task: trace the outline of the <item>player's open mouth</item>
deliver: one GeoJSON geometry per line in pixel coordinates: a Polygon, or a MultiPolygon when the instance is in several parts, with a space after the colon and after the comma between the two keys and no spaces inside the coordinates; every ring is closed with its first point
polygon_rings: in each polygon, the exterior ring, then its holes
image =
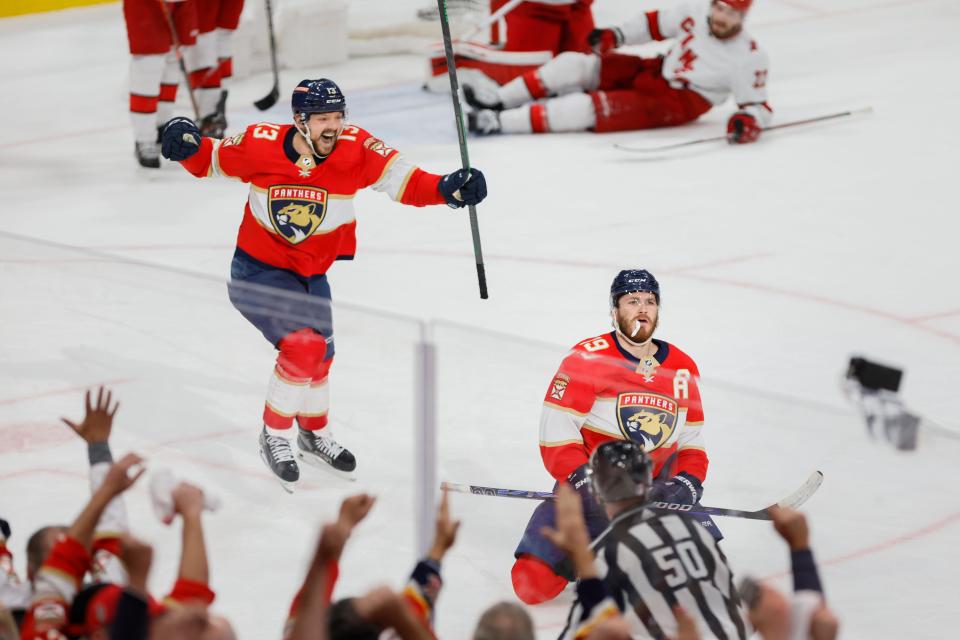
{"type": "Polygon", "coordinates": [[[334,141],[336,137],[336,133],[334,132],[326,132],[321,134],[321,138],[327,141],[334,141]]]}

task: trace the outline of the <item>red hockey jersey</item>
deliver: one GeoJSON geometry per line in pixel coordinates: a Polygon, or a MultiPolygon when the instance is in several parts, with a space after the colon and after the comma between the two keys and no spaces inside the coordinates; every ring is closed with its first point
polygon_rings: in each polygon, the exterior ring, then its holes
{"type": "Polygon", "coordinates": [[[324,159],[299,154],[293,147],[294,136],[299,135],[293,126],[261,123],[249,126],[244,133],[222,140],[203,138],[199,152],[180,164],[197,177],[220,176],[238,179],[251,185],[237,240],[238,248],[257,260],[307,277],[325,273],[336,259],[351,259],[356,251],[356,223],[353,200],[358,190],[369,186],[402,203],[420,206],[445,203],[437,187],[442,176],[425,172],[406,160],[401,154],[359,127],[346,125],[333,151],[324,159]]]}
{"type": "Polygon", "coordinates": [[[604,442],[617,439],[631,439],[643,445],[655,462],[654,476],[659,475],[665,463],[676,453],[670,469],[666,470],[668,477],[684,471],[704,481],[708,463],[701,432],[704,418],[698,384],[699,371],[689,356],[667,342],[656,340],[657,352],[642,362],[621,347],[613,331],[578,343],[564,360],[546,392],[540,427],[540,449],[545,467],[556,480],[562,481],[576,468],[587,462],[594,449],[604,442]]]}

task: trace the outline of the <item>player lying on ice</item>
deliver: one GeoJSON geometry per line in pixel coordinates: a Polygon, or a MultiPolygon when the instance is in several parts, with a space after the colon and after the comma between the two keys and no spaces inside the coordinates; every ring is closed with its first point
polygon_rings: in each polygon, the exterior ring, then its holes
{"type": "Polygon", "coordinates": [[[567,52],[498,88],[494,83],[464,84],[465,97],[473,109],[468,118],[471,131],[481,134],[586,131],[606,132],[674,126],[691,122],[732,95],[739,109],[728,120],[727,129],[730,142],[746,143],[755,141],[772,117],[766,90],[768,56],[742,27],[752,0],[701,0],[643,14],[617,27],[595,30],[588,36],[596,54],[567,52]],[[673,45],[665,57],[646,58],[614,52],[618,47],[674,38],[673,45]]]}
{"type": "MultiPolygon", "coordinates": [[[[614,330],[578,343],[561,364],[546,393],[540,424],[540,451],[545,468],[558,483],[568,482],[580,493],[590,537],[595,539],[609,524],[604,510],[591,494],[587,477],[588,460],[596,447],[613,440],[630,440],[642,445],[652,459],[656,481],[647,495],[649,500],[694,505],[701,500],[708,461],[701,432],[704,418],[698,383],[699,372],[692,358],[670,343],[652,338],[659,321],[660,287],[654,276],[645,270],[623,270],[615,278],[610,289],[610,307],[614,330]]],[[[543,526],[553,526],[556,507],[554,501],[545,501],[536,507],[515,553],[516,560],[511,572],[515,594],[527,604],[541,603],[556,597],[575,576],[563,552],[540,533],[543,526]]],[[[722,537],[713,521],[707,516],[699,521],[718,540],[722,537]]]]}
{"type": "Polygon", "coordinates": [[[335,260],[352,259],[356,249],[356,222],[353,201],[357,191],[369,186],[404,204],[419,206],[442,204],[457,208],[480,203],[487,193],[484,175],[478,169],[461,169],[445,175],[427,173],[368,132],[345,121],[347,106],[341,89],[331,79],[302,80],[292,94],[293,124],[261,123],[249,126],[243,133],[221,140],[202,137],[194,121],[177,117],[166,124],[162,136],[162,152],[165,158],[178,161],[196,177],[221,176],[240,180],[250,185],[232,264],[229,291],[231,302],[279,351],[268,387],[259,442],[261,457],[289,492],[301,475],[291,445],[293,422],[297,422],[297,456],[302,460],[349,476],[357,466],[354,456],[333,438],[328,422],[329,398],[328,377],[334,354],[330,288],[326,274],[335,260]]]}

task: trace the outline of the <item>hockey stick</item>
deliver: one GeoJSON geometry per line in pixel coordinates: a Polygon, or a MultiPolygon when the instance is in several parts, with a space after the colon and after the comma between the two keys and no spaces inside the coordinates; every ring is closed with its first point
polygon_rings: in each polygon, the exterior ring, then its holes
{"type": "MultiPolygon", "coordinates": [[[[760,520],[771,520],[767,510],[776,506],[794,508],[801,506],[818,490],[823,480],[823,472],[815,471],[797,490],[770,506],[756,511],[696,505],[689,505],[677,503],[655,502],[646,505],[660,511],[673,511],[699,515],[721,516],[760,520]]],[[[458,492],[490,496],[542,500],[553,500],[556,496],[551,492],[543,492],[489,487],[442,482],[440,488],[458,492]]]]}
{"type": "MultiPolygon", "coordinates": [[[[437,0],[439,12],[451,90],[451,94],[455,115],[461,159],[463,168],[469,170],[470,166],[462,111],[459,99],[459,88],[446,8],[446,0],[437,0]]],[[[475,205],[469,205],[468,209],[481,299],[487,299],[488,295],[484,264],[481,246],[476,209],[475,205]]]]}
{"type": "MultiPolygon", "coordinates": [[[[655,153],[707,143],[725,141],[729,138],[725,135],[692,140],[680,143],[676,143],[655,147],[636,147],[629,145],[614,143],[614,148],[623,151],[637,153],[655,153]]],[[[764,132],[836,119],[850,116],[866,114],[872,112],[872,106],[859,109],[851,110],[783,123],[765,128],[764,132]]]]}
{"type": "Polygon", "coordinates": [[[271,0],[265,0],[265,4],[267,16],[267,23],[269,39],[272,71],[273,75],[273,86],[269,94],[259,100],[254,102],[255,107],[262,111],[269,109],[276,103],[279,97],[279,79],[272,11],[271,0]]]}
{"type": "Polygon", "coordinates": [[[185,82],[186,87],[196,120],[200,120],[200,114],[198,104],[185,64],[178,36],[176,30],[176,26],[170,9],[167,4],[166,0],[161,0],[160,4],[164,13],[178,63],[185,82]]]}

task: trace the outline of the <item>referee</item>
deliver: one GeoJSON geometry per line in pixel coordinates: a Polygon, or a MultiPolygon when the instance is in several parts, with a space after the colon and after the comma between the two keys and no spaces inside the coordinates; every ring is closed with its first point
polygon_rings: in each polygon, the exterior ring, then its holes
{"type": "MultiPolygon", "coordinates": [[[[592,543],[597,580],[582,579],[578,586],[578,597],[571,610],[562,638],[579,637],[610,615],[613,605],[620,611],[632,638],[666,639],[677,635],[678,626],[674,611],[678,606],[693,619],[702,638],[747,639],[748,631],[741,600],[734,586],[732,572],[714,539],[692,516],[680,513],[664,513],[645,508],[647,492],[652,482],[652,461],[641,446],[631,441],[612,441],[599,446],[592,455],[589,464],[592,489],[611,519],[611,525],[592,543]]],[[[572,530],[558,509],[558,529],[572,530]]],[[[563,544],[564,551],[575,555],[574,544],[563,544]]],[[[580,536],[566,535],[567,540],[580,536]]]]}

